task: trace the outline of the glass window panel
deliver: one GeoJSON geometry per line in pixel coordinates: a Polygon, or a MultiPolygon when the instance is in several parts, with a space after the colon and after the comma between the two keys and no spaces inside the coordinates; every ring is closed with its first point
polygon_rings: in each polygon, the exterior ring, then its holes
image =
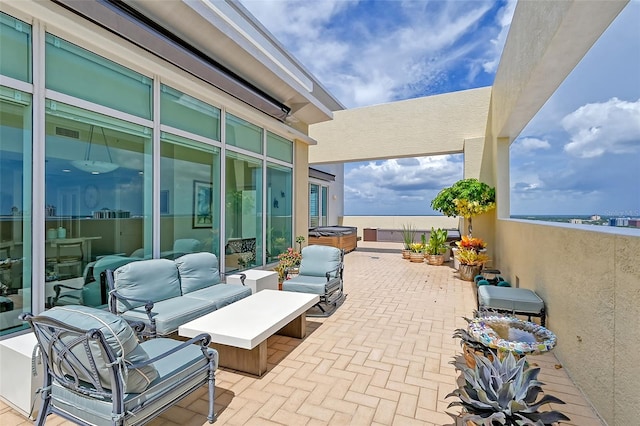
{"type": "Polygon", "coordinates": [[[275,262],[279,253],[286,251],[288,247],[293,247],[292,231],[293,227],[292,216],[292,199],[293,173],[291,168],[281,166],[269,163],[267,167],[267,240],[266,242],[267,262],[275,262]]]}
{"type": "Polygon", "coordinates": [[[163,132],[161,136],[161,159],[160,166],[161,182],[160,186],[161,204],[161,247],[162,257],[174,258],[191,251],[205,251],[213,253],[220,257],[220,150],[215,147],[163,132]]]}
{"type": "Polygon", "coordinates": [[[220,139],[220,109],[217,108],[165,85],[161,85],[161,123],[199,135],[219,141],[220,139]]]}
{"type": "Polygon", "coordinates": [[[46,34],[46,64],[45,71],[46,87],[69,95],[147,119],[152,119],[152,80],[145,76],[55,36],[46,34]]]}
{"type": "Polygon", "coordinates": [[[242,270],[262,265],[262,203],[263,192],[262,164],[260,160],[227,151],[226,164],[225,196],[226,200],[225,211],[225,261],[226,271],[242,270]]]}
{"type": "Polygon", "coordinates": [[[322,186],[322,194],[321,201],[322,199],[321,208],[322,213],[321,216],[321,222],[322,226],[326,226],[328,225],[327,221],[327,217],[328,195],[328,187],[322,186]]]}
{"type": "Polygon", "coordinates": [[[32,110],[31,95],[4,87],[0,87],[0,152],[0,293],[3,303],[0,318],[0,336],[26,328],[24,324],[18,317],[22,312],[32,311],[31,293],[32,283],[31,271],[32,267],[31,232],[32,206],[31,202],[32,174],[32,110]]]}
{"type": "Polygon", "coordinates": [[[272,133],[267,131],[267,156],[291,163],[293,162],[293,142],[272,133]]]}
{"type": "Polygon", "coordinates": [[[241,119],[230,114],[226,114],[226,143],[244,149],[257,153],[263,153],[262,128],[241,119]]]}
{"type": "Polygon", "coordinates": [[[310,227],[314,227],[319,226],[319,209],[320,205],[319,192],[319,185],[313,184],[309,184],[309,223],[310,227]]]}
{"type": "Polygon", "coordinates": [[[32,81],[32,60],[31,47],[32,41],[31,26],[26,23],[0,12],[0,74],[13,78],[31,83],[32,81]]]}
{"type": "Polygon", "coordinates": [[[107,267],[120,259],[113,256],[140,258],[151,255],[152,233],[152,136],[151,129],[63,104],[46,100],[45,176],[46,232],[45,259],[47,306],[80,303],[91,306],[103,306],[106,302],[106,289],[94,280],[93,267],[107,267]],[[83,290],[67,293],[56,300],[48,289],[59,283],[80,286],[83,290]],[[78,241],[80,245],[65,245],[78,241]]]}

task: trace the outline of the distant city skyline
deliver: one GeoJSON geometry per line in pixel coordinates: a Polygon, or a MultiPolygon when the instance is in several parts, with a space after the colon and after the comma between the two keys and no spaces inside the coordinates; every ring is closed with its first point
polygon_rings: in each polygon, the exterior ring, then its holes
{"type": "MultiPolygon", "coordinates": [[[[516,1],[359,1],[325,0],[310,2],[295,0],[242,0],[242,4],[306,67],[348,108],[365,106],[492,85],[516,5],[516,1]]],[[[632,0],[557,91],[511,145],[511,214],[640,215],[640,114],[640,0],[632,0]]],[[[345,164],[345,215],[431,215],[430,202],[440,189],[463,177],[461,154],[422,158],[396,159],[345,164]]]]}

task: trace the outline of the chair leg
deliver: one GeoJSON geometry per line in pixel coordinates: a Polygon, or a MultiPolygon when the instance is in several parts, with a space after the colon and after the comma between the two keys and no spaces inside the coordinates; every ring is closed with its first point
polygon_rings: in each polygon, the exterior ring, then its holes
{"type": "Polygon", "coordinates": [[[215,375],[214,364],[213,360],[209,360],[209,377],[208,381],[209,401],[209,410],[207,418],[209,423],[213,423],[215,420],[214,404],[215,396],[215,375]]]}
{"type": "Polygon", "coordinates": [[[35,425],[40,426],[44,426],[47,417],[49,413],[48,413],[51,397],[51,381],[49,376],[43,385],[41,396],[42,402],[35,425]]]}

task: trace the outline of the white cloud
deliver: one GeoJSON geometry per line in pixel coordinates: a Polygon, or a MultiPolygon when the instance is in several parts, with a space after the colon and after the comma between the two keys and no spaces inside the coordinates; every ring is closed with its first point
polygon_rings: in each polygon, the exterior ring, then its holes
{"type": "Polygon", "coordinates": [[[460,81],[465,85],[454,89],[477,87],[473,82],[485,63],[495,61],[501,50],[504,36],[498,34],[508,28],[512,6],[508,4],[498,13],[497,21],[490,24],[483,23],[483,19],[496,4],[491,1],[455,2],[436,1],[368,2],[330,0],[309,2],[290,0],[270,1],[242,0],[243,5],[253,13],[276,37],[291,52],[347,107],[371,105],[448,91],[442,87],[450,82],[452,73],[468,75],[460,81]]]}
{"type": "Polygon", "coordinates": [[[374,162],[363,163],[347,166],[345,170],[345,214],[370,214],[375,211],[381,214],[396,214],[400,212],[407,214],[430,214],[429,202],[442,188],[450,185],[462,177],[462,155],[444,155],[438,156],[415,158],[404,158],[374,162]]]}
{"type": "Polygon", "coordinates": [[[517,1],[515,0],[509,0],[506,5],[498,13],[496,19],[500,27],[500,31],[496,38],[491,40],[491,47],[487,53],[488,59],[487,57],[482,65],[483,69],[486,73],[494,74],[497,70],[500,59],[507,37],[517,1]]]}
{"type": "Polygon", "coordinates": [[[599,103],[589,103],[579,108],[562,119],[562,126],[570,135],[571,141],[564,146],[564,150],[570,155],[580,158],[598,157],[606,153],[621,154],[627,154],[640,151],[640,99],[635,102],[624,101],[614,97],[605,102],[599,103]]]}
{"type": "Polygon", "coordinates": [[[524,138],[518,139],[511,145],[510,152],[513,155],[520,155],[530,153],[537,150],[546,150],[550,148],[550,145],[548,141],[537,138],[531,137],[524,138]]]}

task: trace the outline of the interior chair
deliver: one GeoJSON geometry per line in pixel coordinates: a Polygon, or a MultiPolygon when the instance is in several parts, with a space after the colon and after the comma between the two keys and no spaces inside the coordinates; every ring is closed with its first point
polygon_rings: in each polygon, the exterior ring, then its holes
{"type": "Polygon", "coordinates": [[[186,254],[200,252],[202,249],[202,244],[199,240],[191,238],[185,238],[183,239],[177,239],[175,240],[171,251],[164,252],[160,253],[162,258],[172,259],[176,259],[186,254]]]}
{"type": "Polygon", "coordinates": [[[108,303],[108,286],[104,272],[108,269],[114,270],[121,266],[134,261],[143,260],[139,258],[114,255],[108,255],[100,257],[97,261],[88,264],[83,273],[84,278],[80,284],[75,286],[64,283],[58,283],[54,285],[55,295],[50,306],[69,305],[75,305],[77,304],[94,307],[106,307],[108,303]]]}
{"type": "Polygon", "coordinates": [[[310,316],[328,316],[334,311],[344,295],[343,288],[344,250],[329,246],[311,245],[303,248],[301,253],[302,257],[301,263],[298,269],[298,275],[289,278],[290,271],[285,271],[285,279],[281,290],[315,294],[320,295],[320,302],[306,314],[310,316]]]}
{"type": "Polygon", "coordinates": [[[63,306],[50,309],[37,316],[27,313],[21,315],[21,319],[28,322],[35,334],[44,365],[44,382],[41,391],[42,402],[36,424],[40,426],[44,424],[48,415],[55,414],[80,425],[136,425],[146,423],[177,402],[206,383],[208,387],[209,402],[207,418],[210,423],[214,422],[215,371],[218,365],[218,352],[208,348],[210,338],[206,333],[184,342],[171,339],[158,338],[139,343],[134,330],[124,319],[105,311],[83,306],[63,306]]]}
{"type": "Polygon", "coordinates": [[[56,261],[54,265],[54,271],[58,279],[63,278],[78,277],[82,276],[83,268],[83,260],[84,256],[82,240],[73,240],[71,239],[67,241],[61,241],[56,243],[56,261]],[[63,273],[64,269],[68,272],[63,273]]]}

